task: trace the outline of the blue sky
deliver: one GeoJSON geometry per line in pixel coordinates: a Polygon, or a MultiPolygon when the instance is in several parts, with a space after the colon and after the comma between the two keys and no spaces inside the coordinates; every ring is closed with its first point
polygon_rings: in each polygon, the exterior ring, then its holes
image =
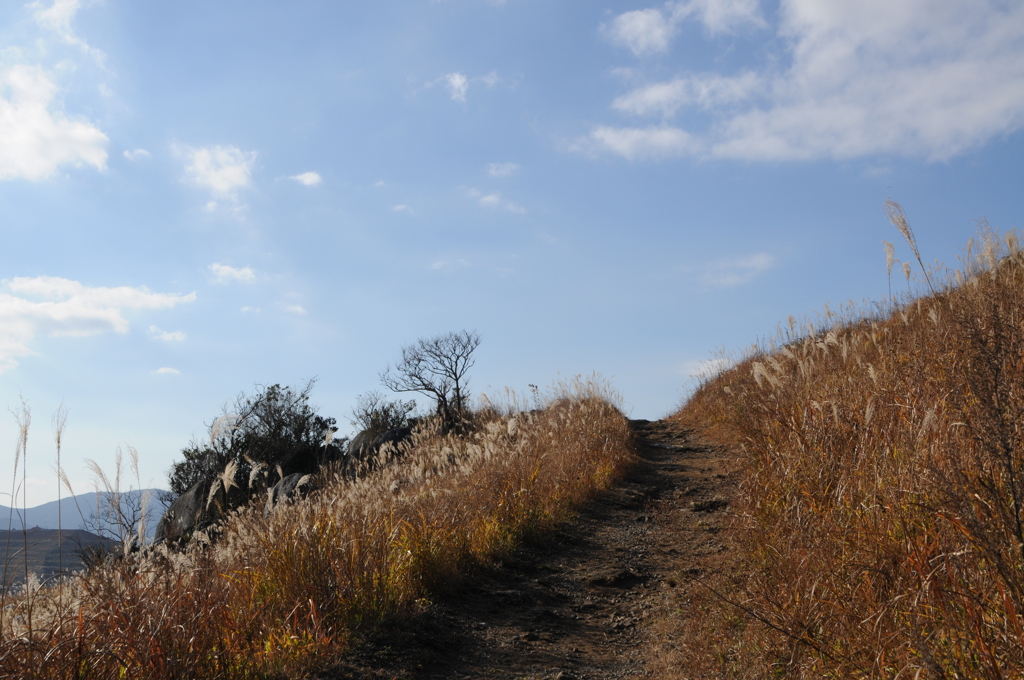
{"type": "MultiPolygon", "coordinates": [[[[377,374],[416,338],[463,328],[483,336],[471,376],[474,393],[495,393],[596,371],[618,388],[632,417],[663,417],[685,397],[690,374],[720,348],[733,352],[771,334],[780,322],[850,300],[881,299],[887,291],[883,240],[898,240],[882,209],[888,196],[904,205],[925,259],[953,263],[982,215],[1003,231],[1020,225],[1024,105],[1024,3],[980,0],[828,1],[692,0],[588,3],[551,0],[413,0],[375,3],[45,0],[0,6],[0,395],[6,407],[32,407],[26,488],[29,506],[57,498],[49,420],[62,401],[69,411],[63,462],[76,489],[90,491],[86,458],[110,470],[118,446],[138,449],[143,486],[162,486],[171,461],[239,392],[275,382],[296,385],[317,376],[314,402],[343,425],[357,394],[380,388],[377,374]]],[[[10,415],[0,420],[0,470],[13,470],[17,427],[10,415]]]]}

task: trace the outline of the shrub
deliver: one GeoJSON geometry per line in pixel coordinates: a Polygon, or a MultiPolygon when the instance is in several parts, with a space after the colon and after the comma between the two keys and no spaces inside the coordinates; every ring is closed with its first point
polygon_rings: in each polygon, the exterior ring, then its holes
{"type": "Polygon", "coordinates": [[[319,415],[308,401],[315,381],[310,381],[299,391],[278,385],[260,386],[253,396],[240,395],[231,409],[225,408],[224,413],[210,424],[209,442],[194,441],[182,451],[183,460],[174,463],[169,474],[170,489],[175,494],[182,494],[199,481],[212,482],[229,471],[230,480],[224,480],[228,508],[238,507],[281,477],[295,472],[312,473],[323,463],[338,458],[343,454],[343,442],[333,439],[337,429],[335,419],[319,415]]]}
{"type": "Polygon", "coordinates": [[[371,439],[389,430],[411,426],[411,415],[417,406],[415,401],[388,400],[381,394],[375,391],[371,391],[361,395],[357,399],[356,405],[352,410],[352,418],[350,422],[359,430],[368,432],[371,439]]]}

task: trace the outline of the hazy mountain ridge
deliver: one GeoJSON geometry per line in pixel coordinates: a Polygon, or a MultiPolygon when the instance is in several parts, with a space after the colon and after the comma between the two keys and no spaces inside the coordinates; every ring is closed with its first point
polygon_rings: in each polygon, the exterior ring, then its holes
{"type": "MultiPolygon", "coordinates": [[[[7,530],[7,523],[3,520],[10,518],[10,529],[18,531],[35,528],[53,530],[63,529],[67,531],[80,529],[94,532],[98,530],[95,519],[103,515],[103,500],[110,495],[105,492],[89,492],[25,509],[17,508],[0,505],[0,528],[7,530]]],[[[132,506],[137,507],[143,495],[148,494],[146,517],[146,525],[147,535],[152,537],[157,523],[166,509],[159,499],[160,489],[143,489],[124,492],[120,494],[122,507],[132,506]]]]}

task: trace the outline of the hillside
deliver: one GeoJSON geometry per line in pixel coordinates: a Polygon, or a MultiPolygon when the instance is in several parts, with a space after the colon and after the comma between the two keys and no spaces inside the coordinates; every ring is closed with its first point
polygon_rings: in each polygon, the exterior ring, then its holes
{"type": "MultiPolygon", "coordinates": [[[[1024,258],[1012,233],[1003,241],[987,230],[968,252],[964,269],[943,280],[932,271],[924,283],[935,292],[867,314],[828,315],[802,332],[795,327],[703,386],[673,419],[734,450],[744,473],[733,528],[746,569],[741,579],[711,583],[725,598],[711,603],[704,623],[714,644],[687,657],[681,668],[695,676],[764,677],[931,677],[1004,678],[1024,675],[1024,372],[1024,258]]],[[[678,620],[682,630],[696,625],[678,620]]]]}
{"type": "Polygon", "coordinates": [[[60,531],[35,527],[24,532],[0,530],[0,551],[7,556],[6,566],[1,568],[0,590],[24,583],[26,570],[43,582],[58,573],[69,573],[81,570],[84,566],[81,557],[82,551],[92,549],[111,549],[113,543],[85,530],[66,530],[60,531]]]}

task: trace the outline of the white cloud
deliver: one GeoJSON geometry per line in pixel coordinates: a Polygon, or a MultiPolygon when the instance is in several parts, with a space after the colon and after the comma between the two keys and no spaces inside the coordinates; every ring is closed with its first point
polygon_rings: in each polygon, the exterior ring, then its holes
{"type": "Polygon", "coordinates": [[[207,188],[219,196],[234,197],[236,191],[249,186],[252,170],[257,156],[256,152],[244,152],[236,147],[216,145],[211,147],[185,148],[184,153],[188,162],[185,171],[187,177],[200,186],[207,188]]]}
{"type": "Polygon", "coordinates": [[[639,128],[617,128],[605,126],[599,126],[592,131],[590,137],[577,143],[573,148],[584,151],[597,150],[609,150],[630,160],[649,159],[657,159],[694,153],[697,149],[698,142],[688,133],[676,127],[666,126],[639,128]]]}
{"type": "Polygon", "coordinates": [[[456,101],[465,102],[469,84],[467,77],[458,71],[444,75],[444,81],[452,99],[456,101]]]}
{"type": "Polygon", "coordinates": [[[162,368],[155,370],[154,373],[160,375],[180,375],[180,370],[169,367],[162,367],[162,368]]]}
{"type": "Polygon", "coordinates": [[[322,177],[316,172],[309,171],[311,172],[306,172],[288,177],[291,179],[296,181],[305,186],[316,186],[322,183],[322,177]]]}
{"type": "Polygon", "coordinates": [[[27,6],[35,8],[33,17],[38,25],[44,29],[52,31],[66,43],[80,48],[95,59],[102,66],[106,57],[103,52],[89,46],[86,42],[76,35],[71,27],[71,23],[82,4],[80,0],[55,0],[50,7],[44,7],[41,2],[34,2],[27,6]]]}
{"type": "Polygon", "coordinates": [[[527,209],[509,200],[503,198],[500,193],[496,193],[484,194],[476,189],[469,189],[466,195],[476,199],[479,205],[490,208],[502,208],[511,212],[519,214],[524,214],[527,209]]]}
{"type": "Polygon", "coordinates": [[[87,122],[70,120],[58,111],[50,111],[57,88],[40,67],[16,65],[0,72],[0,179],[21,178],[31,180],[39,180],[50,176],[61,166],[87,164],[101,171],[106,168],[108,138],[97,128],[87,122]]]}
{"type": "Polygon", "coordinates": [[[183,342],[186,337],[185,333],[180,331],[170,332],[165,331],[152,324],[149,328],[149,332],[157,339],[169,342],[183,342]]]}
{"type": "Polygon", "coordinates": [[[614,18],[610,25],[602,27],[604,32],[613,43],[626,47],[638,56],[667,51],[671,41],[678,31],[678,23],[658,9],[651,8],[626,12],[614,18]]]}
{"type": "Polygon", "coordinates": [[[766,25],[759,11],[760,0],[692,0],[688,2],[678,2],[673,5],[674,18],[678,20],[694,15],[704,26],[707,31],[713,35],[730,32],[741,26],[748,25],[756,27],[762,27],[766,25]]]}
{"type": "Polygon", "coordinates": [[[151,156],[150,152],[145,149],[140,148],[132,150],[125,150],[122,155],[127,159],[133,161],[138,160],[143,158],[147,158],[151,156]]]}
{"type": "Polygon", "coordinates": [[[479,80],[485,84],[488,88],[492,88],[502,81],[501,80],[496,71],[492,71],[485,76],[479,78],[479,80]]]}
{"type": "Polygon", "coordinates": [[[119,287],[114,288],[96,287],[90,288],[76,281],[55,277],[16,278],[5,281],[9,293],[0,293],[0,372],[17,365],[16,357],[32,354],[29,345],[38,335],[61,336],[88,336],[110,331],[124,333],[129,330],[129,323],[122,315],[123,309],[164,309],[195,300],[195,294],[175,295],[153,293],[143,288],[119,287]]]}
{"type": "Polygon", "coordinates": [[[414,213],[413,209],[409,206],[404,204],[400,204],[393,206],[392,211],[402,213],[413,214],[414,213]]]}
{"type": "Polygon", "coordinates": [[[637,56],[668,52],[672,39],[678,34],[681,22],[688,18],[693,17],[702,22],[709,33],[716,34],[728,32],[743,24],[764,25],[759,13],[759,0],[691,0],[687,2],[668,2],[661,8],[651,8],[626,12],[615,17],[610,24],[602,26],[602,31],[610,41],[617,45],[628,48],[637,56]]]}
{"type": "Polygon", "coordinates": [[[228,283],[232,282],[253,283],[256,279],[256,275],[253,269],[249,267],[236,268],[231,266],[218,263],[212,263],[208,268],[212,275],[215,283],[228,283]]]}
{"type": "Polygon", "coordinates": [[[507,162],[505,163],[490,163],[487,167],[487,173],[493,177],[506,177],[515,174],[520,170],[520,166],[518,164],[511,162],[507,162]]]}
{"type": "Polygon", "coordinates": [[[487,207],[497,207],[501,205],[501,198],[499,194],[493,193],[494,194],[483,195],[479,197],[478,202],[481,205],[487,207]]]}
{"type": "Polygon", "coordinates": [[[735,104],[747,100],[762,87],[762,78],[753,72],[747,72],[735,77],[724,77],[713,73],[684,78],[678,78],[668,82],[644,86],[614,100],[612,108],[635,115],[660,115],[667,118],[673,116],[681,107],[692,106],[708,109],[735,104]]]}
{"type": "Polygon", "coordinates": [[[308,311],[301,306],[296,304],[286,305],[282,307],[285,312],[298,315],[308,315],[308,311]]]}
{"type": "Polygon", "coordinates": [[[240,308],[240,312],[245,313],[260,313],[261,309],[257,307],[248,306],[244,306],[240,308]]]}
{"type": "MultiPolygon", "coordinates": [[[[683,77],[642,87],[615,100],[612,108],[635,116],[660,116],[663,123],[688,108],[707,112],[707,127],[687,131],[695,143],[675,146],[677,154],[765,161],[857,158],[893,154],[942,161],[1023,128],[1024,120],[1024,5],[996,0],[907,0],[894,4],[886,0],[837,3],[824,0],[782,0],[774,44],[781,46],[767,58],[759,56],[758,70],[735,74],[712,73],[683,77]]],[[[669,23],[682,14],[703,21],[707,27],[736,23],[737,17],[757,17],[747,2],[716,3],[700,2],[649,10],[669,23]]],[[[640,52],[661,45],[655,30],[636,31],[637,38],[628,40],[629,32],[611,33],[612,38],[640,52]]],[[[620,134],[604,140],[606,149],[635,159],[635,144],[625,144],[620,134]]],[[[628,18],[626,13],[623,26],[640,25],[638,17],[628,18]]],[[[598,128],[591,137],[601,138],[598,128]]]]}
{"type": "Polygon", "coordinates": [[[727,259],[710,263],[704,267],[701,280],[704,285],[711,287],[731,287],[747,283],[759,274],[773,267],[776,259],[769,253],[759,253],[750,256],[727,259]]]}

